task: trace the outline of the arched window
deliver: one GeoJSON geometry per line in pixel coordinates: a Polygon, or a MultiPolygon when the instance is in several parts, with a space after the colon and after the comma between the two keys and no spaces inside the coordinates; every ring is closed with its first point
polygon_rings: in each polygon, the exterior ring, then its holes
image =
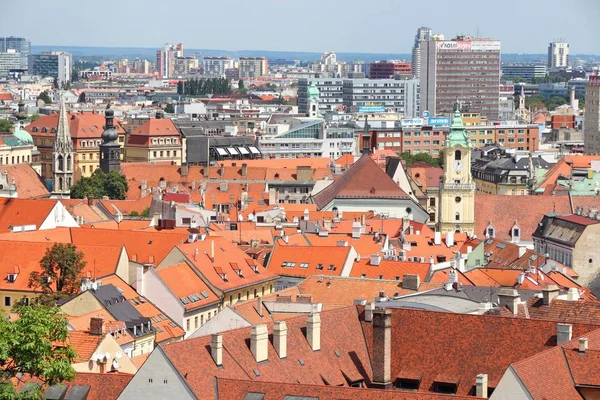
{"type": "Polygon", "coordinates": [[[72,162],[71,155],[68,155],[67,158],[66,167],[67,171],[73,170],[72,169],[72,162]]]}
{"type": "Polygon", "coordinates": [[[63,189],[63,178],[61,177],[59,177],[58,183],[58,187],[59,191],[62,191],[63,189]]]}
{"type": "Polygon", "coordinates": [[[462,158],[462,154],[460,150],[456,150],[454,154],[455,154],[455,159],[456,161],[460,161],[462,158]]]}
{"type": "MultiPolygon", "coordinates": [[[[64,171],[64,160],[62,155],[59,155],[57,159],[57,165],[58,171],[64,171]]],[[[62,190],[62,185],[61,188],[62,190]]]]}
{"type": "Polygon", "coordinates": [[[316,106],[314,103],[312,106],[312,112],[316,112],[316,106]]]}

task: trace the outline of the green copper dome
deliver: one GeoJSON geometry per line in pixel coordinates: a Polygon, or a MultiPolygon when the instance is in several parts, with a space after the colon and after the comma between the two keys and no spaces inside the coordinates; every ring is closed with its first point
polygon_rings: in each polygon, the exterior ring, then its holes
{"type": "Polygon", "coordinates": [[[21,140],[23,142],[27,144],[33,144],[33,140],[32,136],[19,125],[19,129],[18,129],[14,132],[14,136],[21,140]]]}
{"type": "Polygon", "coordinates": [[[307,94],[309,99],[313,97],[319,97],[320,93],[319,89],[316,86],[314,82],[313,81],[307,91],[307,94]]]}
{"type": "Polygon", "coordinates": [[[446,141],[446,147],[451,147],[459,145],[466,147],[470,147],[470,142],[462,121],[462,117],[459,111],[460,110],[456,110],[450,126],[446,141]]]}

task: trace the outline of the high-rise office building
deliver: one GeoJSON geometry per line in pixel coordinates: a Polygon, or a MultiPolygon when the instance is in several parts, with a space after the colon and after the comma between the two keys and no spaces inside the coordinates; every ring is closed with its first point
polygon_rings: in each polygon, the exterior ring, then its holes
{"type": "Polygon", "coordinates": [[[432,31],[430,28],[424,27],[420,27],[417,31],[413,47],[412,54],[412,72],[415,78],[419,78],[421,69],[421,44],[423,41],[427,41],[431,39],[432,31]]]}
{"type": "Polygon", "coordinates": [[[228,69],[234,68],[234,60],[230,57],[225,56],[221,57],[203,57],[203,73],[209,75],[225,75],[228,69]]]}
{"type": "Polygon", "coordinates": [[[72,63],[72,57],[70,53],[62,52],[44,52],[40,54],[29,55],[29,75],[39,75],[43,77],[53,77],[60,88],[65,83],[71,81],[72,63]]]}
{"type": "Polygon", "coordinates": [[[157,50],[156,55],[156,70],[160,77],[167,78],[173,77],[175,73],[175,62],[177,57],[183,57],[183,45],[180,43],[176,45],[167,43],[161,49],[157,50]]]}
{"type": "Polygon", "coordinates": [[[10,50],[14,50],[15,52],[20,54],[20,69],[27,69],[28,65],[28,58],[31,53],[31,45],[30,41],[25,38],[14,37],[0,37],[0,53],[5,53],[10,50]]]}
{"type": "Polygon", "coordinates": [[[268,60],[264,57],[239,57],[239,66],[240,78],[255,78],[261,76],[266,75],[268,71],[268,60]]]}
{"type": "Polygon", "coordinates": [[[600,75],[591,75],[588,83],[586,87],[584,113],[584,123],[583,127],[584,135],[584,149],[587,154],[600,154],[600,75]]]}
{"type": "Polygon", "coordinates": [[[474,38],[467,36],[460,36],[451,40],[439,40],[435,37],[428,41],[421,42],[421,64],[420,91],[421,111],[429,111],[431,116],[440,115],[450,116],[455,111],[457,100],[463,112],[479,112],[490,120],[499,120],[500,74],[500,42],[495,40],[474,38]]]}
{"type": "Polygon", "coordinates": [[[21,54],[10,48],[7,52],[0,52],[0,78],[7,78],[11,76],[10,70],[21,69],[21,54]]]}
{"type": "Polygon", "coordinates": [[[378,61],[370,64],[369,73],[369,79],[392,79],[399,76],[400,77],[408,78],[412,77],[412,70],[411,63],[406,62],[402,61],[378,61]]]}
{"type": "Polygon", "coordinates": [[[561,41],[562,42],[553,42],[549,44],[548,51],[548,69],[554,69],[567,68],[569,65],[569,44],[561,41]]]}

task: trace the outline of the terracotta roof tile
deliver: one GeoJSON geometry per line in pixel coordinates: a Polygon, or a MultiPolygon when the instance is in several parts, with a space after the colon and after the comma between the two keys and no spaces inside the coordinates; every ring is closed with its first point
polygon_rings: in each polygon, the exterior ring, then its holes
{"type": "Polygon", "coordinates": [[[178,136],[180,135],[178,130],[175,126],[172,120],[163,118],[159,119],[155,118],[151,118],[132,131],[130,135],[155,136],[178,136]]]}
{"type": "Polygon", "coordinates": [[[269,262],[267,267],[269,272],[278,275],[304,277],[318,274],[327,275],[340,276],[345,265],[351,255],[351,247],[347,246],[290,246],[277,244],[271,254],[269,262]]]}
{"type": "Polygon", "coordinates": [[[121,393],[133,377],[133,375],[118,373],[101,374],[93,373],[77,373],[74,379],[68,383],[71,388],[76,385],[85,386],[90,386],[90,391],[85,400],[96,400],[117,399],[121,393]]]}
{"type": "Polygon", "coordinates": [[[414,274],[419,275],[421,282],[426,282],[428,273],[430,267],[428,263],[423,263],[403,261],[383,260],[380,261],[379,265],[371,265],[370,258],[368,258],[354,263],[350,276],[355,277],[363,277],[376,279],[397,280],[402,280],[403,276],[409,274],[414,274]]]}
{"type": "Polygon", "coordinates": [[[38,201],[30,199],[0,198],[0,233],[9,232],[9,227],[13,226],[35,225],[38,230],[55,206],[57,201],[38,201]]]}
{"type": "MultiPolygon", "coordinates": [[[[78,112],[76,113],[68,113],[70,125],[70,132],[71,136],[74,140],[79,139],[85,139],[89,138],[100,139],[103,131],[103,127],[105,123],[105,115],[92,112],[78,112]]],[[[51,131],[57,129],[58,125],[58,113],[43,116],[23,128],[34,137],[55,137],[56,133],[51,131]],[[45,128],[47,132],[41,130],[45,128]]],[[[114,123],[118,134],[126,134],[124,130],[117,118],[115,118],[114,123]]]]}
{"type": "Polygon", "coordinates": [[[160,269],[156,271],[160,278],[171,291],[182,303],[187,311],[193,310],[219,301],[218,297],[191,268],[187,263],[183,262],[178,264],[160,269]],[[193,302],[193,299],[189,299],[189,295],[197,295],[200,299],[193,302]],[[186,298],[187,305],[180,299],[186,298]]]}
{"type": "Polygon", "coordinates": [[[72,361],[75,363],[86,362],[90,360],[92,355],[98,347],[103,338],[103,335],[93,335],[88,332],[82,331],[70,331],[68,336],[67,343],[72,346],[77,355],[77,357],[72,361]]]}
{"type": "Polygon", "coordinates": [[[42,179],[32,167],[27,163],[20,163],[22,164],[8,165],[2,165],[0,169],[3,173],[6,172],[8,176],[8,181],[10,182],[14,181],[17,188],[18,198],[22,199],[41,198],[49,196],[49,193],[42,179]]]}

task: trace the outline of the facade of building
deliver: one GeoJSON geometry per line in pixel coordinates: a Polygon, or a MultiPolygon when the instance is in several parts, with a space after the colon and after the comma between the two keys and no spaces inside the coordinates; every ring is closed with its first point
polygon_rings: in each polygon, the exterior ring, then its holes
{"type": "Polygon", "coordinates": [[[413,76],[418,79],[420,78],[421,68],[421,61],[422,43],[431,40],[432,31],[430,28],[424,27],[420,27],[417,31],[415,38],[413,47],[412,52],[412,68],[413,76]]]}
{"type": "Polygon", "coordinates": [[[428,111],[433,116],[441,115],[449,116],[454,112],[457,100],[460,105],[461,111],[478,112],[492,120],[498,120],[499,116],[500,60],[500,42],[492,39],[478,39],[467,36],[460,36],[452,40],[430,40],[422,43],[421,58],[420,94],[421,110],[428,111]]]}
{"type": "Polygon", "coordinates": [[[10,70],[20,69],[22,66],[22,59],[20,53],[15,52],[15,50],[9,49],[9,52],[0,52],[0,78],[6,78],[10,77],[10,70]]]}
{"type": "Polygon", "coordinates": [[[460,112],[456,110],[452,123],[444,145],[444,177],[440,183],[439,196],[439,231],[443,233],[448,232],[461,232],[474,234],[475,212],[475,191],[476,187],[471,174],[471,159],[472,145],[464,128],[460,112]]]}
{"type": "Polygon", "coordinates": [[[223,57],[203,57],[203,73],[206,75],[225,75],[228,69],[234,68],[234,60],[230,57],[225,56],[223,57]]]}
{"type": "Polygon", "coordinates": [[[298,81],[297,95],[298,93],[298,112],[302,114],[308,114],[308,90],[313,83],[319,91],[319,109],[322,116],[328,112],[338,111],[343,109],[343,91],[344,79],[338,78],[314,78],[310,79],[306,78],[300,78],[298,81]]]}
{"type": "Polygon", "coordinates": [[[360,112],[371,109],[372,107],[381,108],[386,111],[396,112],[408,117],[415,117],[419,115],[419,80],[415,79],[402,80],[388,79],[345,79],[343,82],[343,104],[348,112],[360,112]]]}
{"type": "Polygon", "coordinates": [[[27,69],[28,65],[28,58],[31,53],[31,43],[27,38],[14,37],[0,37],[0,53],[5,53],[10,51],[8,50],[14,50],[14,52],[20,54],[20,64],[19,68],[23,69],[27,69]]]}
{"type": "Polygon", "coordinates": [[[259,77],[268,74],[268,62],[267,58],[263,57],[239,57],[239,77],[242,79],[251,79],[259,77]]]}
{"type": "Polygon", "coordinates": [[[157,113],[156,118],[150,119],[127,135],[124,151],[124,158],[129,162],[169,162],[177,165],[181,165],[182,155],[182,144],[179,132],[173,123],[170,119],[164,119],[161,113],[157,113]]]}
{"type": "Polygon", "coordinates": [[[71,54],[64,52],[44,52],[40,54],[34,54],[29,56],[29,65],[28,70],[30,75],[38,75],[42,77],[53,77],[60,87],[65,83],[71,81],[72,66],[73,67],[71,54]]]}
{"type": "Polygon", "coordinates": [[[20,137],[15,134],[13,135],[0,135],[0,166],[7,165],[12,165],[22,163],[32,163],[34,160],[34,155],[32,154],[34,150],[33,142],[25,141],[20,137]]]}
{"type": "Polygon", "coordinates": [[[548,60],[547,65],[549,69],[556,69],[567,68],[569,65],[569,44],[565,42],[550,42],[548,48],[548,60]]]}
{"type": "Polygon", "coordinates": [[[407,62],[393,61],[378,61],[370,64],[369,71],[369,79],[393,79],[397,76],[411,78],[413,74],[412,70],[411,63],[407,62]]]}
{"type": "Polygon", "coordinates": [[[591,154],[600,154],[600,76],[596,75],[590,76],[586,91],[584,111],[585,118],[583,127],[584,135],[584,148],[586,153],[591,154]]]}
{"type": "Polygon", "coordinates": [[[167,43],[161,49],[157,50],[156,55],[156,63],[155,67],[160,77],[165,78],[173,77],[175,72],[175,61],[177,57],[183,57],[183,45],[180,43],[176,45],[167,43]]]}
{"type": "Polygon", "coordinates": [[[502,79],[505,81],[510,81],[516,78],[523,78],[526,82],[531,83],[534,78],[543,78],[547,76],[547,66],[543,64],[516,64],[514,65],[502,65],[502,79]]]}
{"type": "Polygon", "coordinates": [[[74,181],[74,163],[73,142],[70,133],[70,126],[64,102],[61,95],[61,102],[59,112],[58,126],[52,156],[52,175],[53,187],[52,194],[55,196],[66,197],[70,197],[70,189],[74,181]]]}

